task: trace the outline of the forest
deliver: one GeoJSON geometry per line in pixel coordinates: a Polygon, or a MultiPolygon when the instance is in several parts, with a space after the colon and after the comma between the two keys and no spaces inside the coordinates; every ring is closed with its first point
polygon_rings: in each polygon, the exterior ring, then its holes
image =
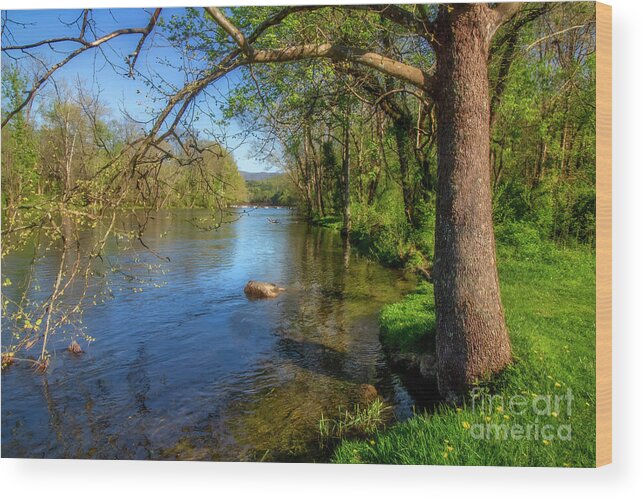
{"type": "Polygon", "coordinates": [[[246,184],[248,191],[248,202],[252,204],[258,204],[278,206],[295,206],[299,200],[295,186],[287,175],[283,174],[275,174],[263,179],[247,179],[246,184]]]}
{"type": "MultiPolygon", "coordinates": [[[[85,207],[113,202],[114,194],[101,198],[101,191],[109,185],[113,189],[114,168],[106,166],[115,155],[127,157],[129,144],[137,138],[136,123],[113,116],[97,95],[89,95],[79,81],[73,86],[64,81],[49,92],[41,106],[21,112],[2,131],[2,191],[4,212],[9,218],[19,208],[33,204],[43,210],[48,202],[61,199],[85,207]]],[[[146,204],[141,197],[154,198],[153,206],[157,209],[168,207],[215,207],[245,200],[247,196],[244,182],[238,173],[237,166],[232,155],[217,144],[200,144],[199,164],[186,164],[185,153],[167,141],[158,145],[143,161],[159,165],[155,178],[154,192],[137,189],[137,184],[125,182],[117,189],[124,194],[119,201],[122,205],[135,206],[146,204]]],[[[3,109],[18,105],[29,84],[25,71],[17,64],[7,63],[3,68],[3,109]]]]}
{"type": "MultiPolygon", "coordinates": [[[[63,293],[72,282],[110,273],[102,258],[111,238],[125,238],[140,249],[150,249],[145,227],[159,209],[206,208],[212,220],[199,220],[200,226],[217,231],[230,222],[231,206],[247,203],[292,206],[309,225],[338,231],[345,246],[363,257],[416,277],[417,289],[399,302],[386,305],[379,316],[381,342],[394,363],[409,365],[410,357],[432,355],[440,400],[461,405],[469,389],[494,381],[508,390],[544,391],[551,380],[534,378],[539,356],[551,353],[553,378],[563,377],[562,345],[541,338],[543,329],[553,328],[566,346],[577,332],[583,352],[568,385],[591,394],[590,324],[596,200],[596,16],[593,2],[507,4],[445,4],[149,9],[139,27],[120,25],[102,31],[91,10],[80,11],[57,39],[21,40],[18,34],[25,25],[2,12],[2,259],[34,245],[63,248],[58,275],[44,297],[16,296],[3,300],[3,330],[10,321],[14,338],[3,342],[3,368],[23,358],[45,372],[49,364],[48,338],[69,328],[96,297],[83,294],[70,304],[63,293]],[[124,57],[101,54],[122,77],[142,81],[151,110],[145,123],[112,109],[87,83],[89,75],[56,78],[56,72],[77,57],[102,48],[122,37],[133,38],[124,57]],[[244,181],[235,158],[232,123],[282,175],[259,181],[244,181]],[[167,65],[182,75],[179,84],[151,71],[141,60],[171,48],[174,59],[167,65]],[[548,316],[559,293],[584,300],[567,304],[573,324],[548,316]],[[99,231],[83,254],[66,249],[79,242],[86,228],[99,231]],[[139,212],[134,229],[118,228],[116,212],[139,212]],[[557,275],[566,277],[564,289],[553,286],[557,275]],[[545,311],[521,300],[531,295],[545,311]],[[227,78],[226,91],[217,86],[227,78]]],[[[475,416],[466,409],[416,417],[373,440],[337,440],[332,459],[341,462],[458,462],[462,464],[511,464],[512,447],[505,441],[467,455],[451,449],[475,416]],[[412,443],[419,431],[428,442],[412,443]]],[[[585,465],[593,452],[577,441],[555,452],[548,439],[538,439],[538,450],[527,447],[522,465],[585,465]]],[[[583,406],[578,417],[579,433],[591,438],[590,411],[583,406]]],[[[14,285],[3,270],[3,291],[14,285]]]]}

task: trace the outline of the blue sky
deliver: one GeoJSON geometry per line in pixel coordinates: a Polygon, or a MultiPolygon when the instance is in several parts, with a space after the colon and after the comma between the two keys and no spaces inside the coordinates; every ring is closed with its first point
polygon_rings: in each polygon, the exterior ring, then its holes
{"type": "MultiPolygon", "coordinates": [[[[114,118],[119,118],[123,109],[137,120],[146,120],[150,118],[151,107],[158,108],[163,102],[154,103],[148,98],[149,90],[140,78],[132,79],[118,73],[97,50],[88,50],[54,73],[56,82],[67,81],[71,86],[80,78],[84,87],[100,92],[101,101],[110,109],[114,118]]],[[[58,10],[32,10],[26,11],[8,10],[8,18],[25,25],[11,24],[11,33],[16,40],[3,39],[3,45],[28,43],[56,37],[78,35],[78,26],[64,26],[76,20],[83,11],[76,9],[58,10]]],[[[263,154],[257,152],[256,142],[251,139],[242,139],[243,133],[239,123],[234,122],[225,124],[225,145],[232,150],[240,170],[253,171],[275,170],[274,166],[265,159],[263,154]]],[[[176,60],[178,53],[166,44],[159,35],[146,41],[146,46],[155,43],[153,51],[142,51],[136,67],[145,74],[153,71],[172,84],[181,85],[184,78],[182,74],[161,63],[163,59],[176,60]]],[[[100,35],[125,27],[143,27],[148,23],[152,9],[94,9],[93,14],[100,35]]],[[[126,56],[133,52],[139,40],[139,35],[126,35],[110,41],[105,51],[110,61],[123,67],[126,56]]],[[[49,63],[54,63],[64,58],[66,52],[79,46],[73,43],[61,43],[54,46],[59,52],[47,47],[40,48],[38,53],[44,56],[49,63]]],[[[240,75],[237,71],[215,85],[215,93],[225,94],[228,87],[234,86],[240,75]]],[[[196,126],[202,130],[213,129],[212,118],[203,115],[196,126]]],[[[162,10],[162,18],[183,12],[182,8],[167,8],[162,10]]],[[[222,118],[215,103],[212,107],[215,120],[222,118]]]]}

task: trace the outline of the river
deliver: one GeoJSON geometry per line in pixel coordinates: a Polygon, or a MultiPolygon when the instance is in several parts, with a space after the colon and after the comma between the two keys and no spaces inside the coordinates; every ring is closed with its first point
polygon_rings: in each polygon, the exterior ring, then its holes
{"type": "MultiPolygon", "coordinates": [[[[2,457],[304,461],[328,459],[319,449],[317,430],[320,414],[335,415],[339,407],[350,407],[361,384],[373,384],[392,407],[397,419],[408,418],[417,402],[387,365],[378,337],[378,313],[382,306],[400,299],[416,285],[413,279],[354,254],[346,260],[339,233],[307,225],[288,209],[261,209],[238,212],[239,219],[212,231],[195,226],[194,221],[208,214],[198,210],[178,210],[154,213],[146,228],[145,241],[160,258],[143,251],[131,254],[110,243],[105,257],[130,259],[133,264],[159,262],[143,285],[124,275],[110,284],[111,299],[85,309],[83,323],[87,334],[96,339],[88,345],[80,340],[85,352],[77,357],[65,350],[70,338],[57,335],[51,343],[52,360],[46,374],[37,374],[26,364],[17,363],[2,372],[2,457]],[[249,301],[242,291],[248,279],[271,281],[287,288],[277,299],[249,301]],[[268,223],[267,217],[278,219],[280,223],[268,223]]],[[[27,271],[28,259],[21,254],[5,258],[3,273],[17,283],[27,271]]],[[[56,272],[57,259],[52,251],[35,267],[44,282],[56,272]]],[[[3,345],[10,343],[10,329],[3,323],[3,345]]]]}

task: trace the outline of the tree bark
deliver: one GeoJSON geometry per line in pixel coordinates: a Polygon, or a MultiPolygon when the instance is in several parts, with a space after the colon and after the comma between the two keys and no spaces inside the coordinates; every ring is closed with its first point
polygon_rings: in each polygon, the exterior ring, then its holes
{"type": "Polygon", "coordinates": [[[413,206],[413,197],[409,180],[409,157],[411,152],[410,147],[410,140],[408,128],[408,121],[406,116],[394,122],[394,134],[396,142],[397,151],[400,170],[400,176],[405,214],[408,222],[412,225],[415,225],[414,221],[413,206]]]}
{"type": "Polygon", "coordinates": [[[320,217],[325,217],[325,210],[323,200],[323,186],[321,158],[316,151],[309,130],[308,134],[310,145],[312,151],[314,182],[317,206],[318,213],[320,217]]]}
{"type": "Polygon", "coordinates": [[[489,97],[487,64],[490,40],[494,30],[493,10],[482,4],[459,4],[441,8],[437,21],[437,45],[438,163],[434,285],[437,319],[437,335],[438,381],[441,394],[451,400],[463,394],[477,380],[502,370],[511,360],[511,350],[502,307],[496,265],[495,243],[492,219],[492,200],[489,161],[489,97]]]}
{"type": "Polygon", "coordinates": [[[342,151],[343,195],[343,227],[341,232],[343,237],[346,239],[350,236],[351,228],[350,191],[350,124],[349,120],[350,116],[350,108],[347,102],[343,124],[342,151]]]}

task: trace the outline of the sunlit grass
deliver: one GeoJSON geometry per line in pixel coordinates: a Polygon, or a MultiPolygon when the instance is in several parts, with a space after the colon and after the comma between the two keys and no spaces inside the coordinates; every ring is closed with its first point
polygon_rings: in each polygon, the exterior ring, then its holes
{"type": "Polygon", "coordinates": [[[320,445],[325,446],[332,445],[334,441],[344,438],[351,437],[366,437],[372,435],[382,428],[385,424],[391,408],[383,402],[380,398],[376,398],[373,402],[362,406],[356,404],[352,410],[338,408],[338,412],[337,416],[326,416],[322,414],[319,421],[319,426],[318,430],[320,439],[320,445]]]}
{"type": "MultiPolygon", "coordinates": [[[[365,439],[356,440],[344,439],[332,458],[335,462],[356,463],[539,466],[594,466],[595,459],[595,254],[588,249],[564,250],[544,242],[540,252],[526,254],[516,247],[500,246],[498,259],[502,296],[513,347],[514,363],[490,385],[481,388],[480,393],[494,395],[493,402],[481,409],[479,404],[474,408],[470,399],[463,407],[441,405],[435,413],[416,416],[365,439]],[[548,424],[556,432],[562,428],[571,428],[570,439],[563,431],[563,437],[543,438],[542,430],[548,424]],[[514,397],[524,397],[528,409],[520,413],[506,405],[514,397]],[[515,427],[530,431],[529,437],[509,435],[505,439],[502,430],[515,427]],[[562,401],[557,408],[552,405],[558,396],[561,401],[569,392],[573,397],[571,404],[562,401]],[[473,438],[481,428],[492,430],[483,438],[473,438]]],[[[385,308],[382,314],[383,342],[401,349],[414,349],[422,330],[429,331],[434,320],[432,289],[426,285],[400,303],[385,308]]]]}
{"type": "Polygon", "coordinates": [[[403,353],[424,351],[434,347],[435,316],[433,290],[429,283],[423,282],[414,293],[407,295],[403,301],[391,304],[384,307],[380,315],[380,338],[384,346],[403,353]]]}

